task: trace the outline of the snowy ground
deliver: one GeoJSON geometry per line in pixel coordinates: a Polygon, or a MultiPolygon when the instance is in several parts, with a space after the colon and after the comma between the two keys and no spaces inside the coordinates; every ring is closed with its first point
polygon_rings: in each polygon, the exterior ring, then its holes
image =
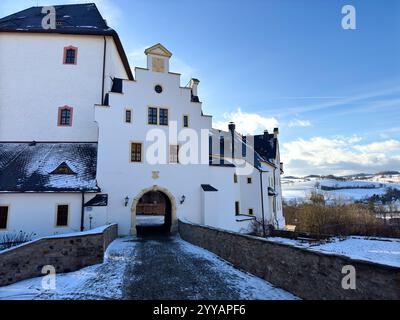
{"type": "Polygon", "coordinates": [[[316,190],[315,187],[317,183],[321,185],[330,187],[334,186],[345,187],[355,187],[376,186],[372,189],[345,189],[330,191],[321,191],[327,199],[339,198],[347,202],[353,202],[374,195],[374,194],[381,195],[385,193],[386,188],[391,187],[400,189],[400,184],[385,183],[381,181],[377,182],[360,180],[341,181],[330,179],[309,178],[305,179],[292,179],[282,178],[282,190],[284,201],[296,201],[301,202],[305,200],[312,191],[316,190]]]}
{"type": "Polygon", "coordinates": [[[0,287],[0,300],[68,300],[91,299],[95,300],[118,299],[122,298],[122,293],[121,288],[125,269],[133,250],[131,244],[124,239],[116,239],[109,247],[105,255],[105,262],[102,264],[91,266],[72,273],[56,275],[56,290],[50,291],[42,289],[42,277],[27,280],[5,287],[0,287]]]}
{"type": "Polygon", "coordinates": [[[346,256],[355,259],[369,261],[393,266],[400,267],[400,239],[374,238],[369,239],[364,237],[350,237],[344,240],[336,239],[329,243],[317,245],[302,241],[276,237],[272,237],[267,239],[281,243],[289,244],[314,250],[326,253],[334,253],[346,256]]]}
{"type": "Polygon", "coordinates": [[[37,278],[24,281],[5,287],[0,288],[0,300],[73,300],[138,299],[142,300],[153,299],[246,299],[277,300],[297,299],[295,296],[259,278],[238,270],[228,263],[215,255],[205,250],[194,246],[177,237],[154,239],[125,238],[114,241],[106,252],[105,263],[89,267],[73,273],[58,275],[56,279],[56,291],[46,291],[41,288],[42,278],[37,278]]]}
{"type": "Polygon", "coordinates": [[[153,225],[151,226],[159,225],[163,225],[165,217],[163,216],[151,216],[141,215],[137,215],[136,218],[136,224],[140,226],[144,226],[153,225]]]}

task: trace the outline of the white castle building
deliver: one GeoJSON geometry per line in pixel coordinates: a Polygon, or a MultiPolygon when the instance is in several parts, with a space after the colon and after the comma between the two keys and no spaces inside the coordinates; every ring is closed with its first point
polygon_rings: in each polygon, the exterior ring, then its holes
{"type": "Polygon", "coordinates": [[[276,228],[284,228],[280,179],[282,171],[279,154],[278,129],[255,136],[243,136],[236,132],[233,123],[224,131],[212,129],[212,117],[203,114],[201,99],[198,95],[199,80],[193,78],[187,86],[181,86],[180,74],[169,71],[169,63],[172,55],[161,43],[147,49],[147,66],[143,68],[136,67],[133,74],[117,33],[107,25],[94,4],[55,6],[56,29],[44,29],[41,22],[45,16],[41,7],[34,7],[0,19],[0,235],[21,231],[41,236],[87,230],[110,223],[118,223],[120,235],[137,234],[139,216],[164,215],[162,229],[169,231],[177,230],[177,219],[234,231],[248,232],[253,220],[264,221],[276,228]]]}

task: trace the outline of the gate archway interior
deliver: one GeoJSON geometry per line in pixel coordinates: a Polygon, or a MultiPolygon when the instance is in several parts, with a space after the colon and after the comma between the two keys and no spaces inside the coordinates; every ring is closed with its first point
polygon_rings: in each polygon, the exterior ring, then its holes
{"type": "Polygon", "coordinates": [[[142,196],[137,203],[136,208],[136,230],[138,235],[142,235],[152,233],[168,233],[171,231],[172,221],[172,208],[171,201],[167,195],[161,191],[149,191],[142,195],[142,196]]]}

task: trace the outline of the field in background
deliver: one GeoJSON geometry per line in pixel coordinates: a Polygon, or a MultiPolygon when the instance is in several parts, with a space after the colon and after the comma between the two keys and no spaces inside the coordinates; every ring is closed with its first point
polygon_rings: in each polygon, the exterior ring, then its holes
{"type": "Polygon", "coordinates": [[[296,203],[306,202],[312,192],[317,192],[324,195],[327,202],[340,200],[344,203],[353,203],[364,200],[367,203],[369,198],[375,195],[380,196],[384,195],[389,187],[400,190],[400,174],[357,175],[344,177],[337,177],[329,176],[325,177],[311,176],[299,178],[300,177],[282,177],[282,188],[283,198],[286,203],[296,203]]]}

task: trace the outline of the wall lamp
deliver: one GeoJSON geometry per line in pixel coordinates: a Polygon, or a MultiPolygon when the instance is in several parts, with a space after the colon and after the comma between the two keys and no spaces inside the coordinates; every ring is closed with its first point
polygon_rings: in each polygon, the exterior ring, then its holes
{"type": "Polygon", "coordinates": [[[180,202],[181,205],[185,202],[186,198],[186,196],[184,195],[182,195],[180,202]]]}
{"type": "Polygon", "coordinates": [[[125,200],[124,204],[126,208],[127,207],[129,202],[129,197],[127,197],[129,196],[125,197],[124,201],[125,200]]]}

